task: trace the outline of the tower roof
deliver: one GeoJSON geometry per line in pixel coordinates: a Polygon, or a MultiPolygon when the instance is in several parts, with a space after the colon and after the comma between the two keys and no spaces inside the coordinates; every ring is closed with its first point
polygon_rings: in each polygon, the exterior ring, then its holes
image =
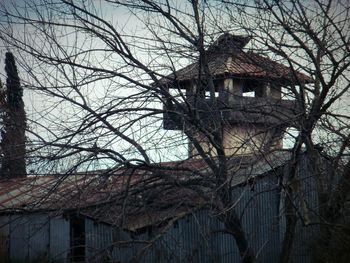
{"type": "MultiPolygon", "coordinates": [[[[206,57],[208,64],[210,73],[215,77],[228,77],[226,76],[241,78],[264,78],[277,80],[289,83],[296,83],[300,82],[305,83],[311,83],[311,78],[299,72],[294,72],[289,68],[268,58],[253,52],[245,52],[243,49],[250,40],[251,38],[247,36],[240,36],[224,33],[206,50],[206,57]]],[[[169,78],[182,82],[198,79],[200,70],[198,61],[197,61],[173,73],[163,80],[165,82],[170,82],[169,78]]]]}

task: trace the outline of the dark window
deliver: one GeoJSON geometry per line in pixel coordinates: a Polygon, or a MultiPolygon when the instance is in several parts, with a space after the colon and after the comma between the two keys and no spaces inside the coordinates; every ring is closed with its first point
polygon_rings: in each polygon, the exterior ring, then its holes
{"type": "Polygon", "coordinates": [[[263,97],[263,93],[264,85],[263,83],[260,83],[256,80],[245,80],[244,83],[242,93],[243,91],[242,96],[247,97],[263,97]]]}
{"type": "Polygon", "coordinates": [[[242,91],[242,96],[245,97],[255,97],[255,88],[252,82],[247,80],[244,83],[242,91]]]}
{"type": "Polygon", "coordinates": [[[74,217],[71,217],[71,225],[70,223],[71,229],[71,256],[72,262],[84,262],[85,260],[85,220],[82,218],[76,216],[72,216],[74,217]]]}

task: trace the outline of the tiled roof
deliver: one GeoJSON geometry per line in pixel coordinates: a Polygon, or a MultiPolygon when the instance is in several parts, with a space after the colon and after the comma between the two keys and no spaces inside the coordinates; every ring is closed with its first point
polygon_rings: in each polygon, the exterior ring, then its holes
{"type": "MultiPolygon", "coordinates": [[[[147,167],[120,168],[114,171],[112,176],[106,176],[100,172],[96,173],[80,174],[65,176],[32,176],[25,178],[4,179],[0,181],[0,214],[17,213],[43,212],[60,213],[78,211],[82,214],[107,223],[119,225],[130,230],[135,229],[177,216],[186,214],[206,204],[212,199],[209,185],[215,181],[204,161],[197,158],[185,161],[162,163],[147,167]],[[193,185],[190,180],[197,180],[193,185]]],[[[233,186],[237,186],[280,166],[287,162],[289,158],[289,154],[285,152],[277,152],[264,158],[259,158],[243,156],[234,157],[230,163],[230,181],[233,186]]]]}
{"type": "MultiPolygon", "coordinates": [[[[297,81],[307,83],[313,81],[309,77],[299,72],[293,73],[291,69],[268,58],[252,52],[245,52],[242,48],[247,44],[250,39],[249,37],[236,36],[226,33],[221,36],[206,51],[209,70],[211,74],[216,77],[221,77],[228,76],[240,78],[265,78],[276,79],[289,82],[297,83],[297,81]]],[[[199,78],[199,63],[195,62],[175,72],[162,80],[164,83],[169,82],[173,79],[179,81],[187,81],[199,78]]]]}

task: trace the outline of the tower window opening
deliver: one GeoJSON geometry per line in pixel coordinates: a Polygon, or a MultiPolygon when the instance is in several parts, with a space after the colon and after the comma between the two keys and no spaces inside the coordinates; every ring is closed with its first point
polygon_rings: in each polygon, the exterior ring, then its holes
{"type": "Polygon", "coordinates": [[[246,91],[248,92],[243,92],[242,95],[244,97],[255,97],[255,91],[246,91]]]}
{"type": "MultiPolygon", "coordinates": [[[[205,93],[205,97],[208,98],[210,98],[210,91],[206,91],[205,93]]],[[[215,98],[218,98],[219,96],[219,92],[217,91],[215,91],[215,98]]]]}
{"type": "Polygon", "coordinates": [[[250,80],[245,80],[244,83],[242,91],[242,96],[245,97],[263,97],[263,90],[260,83],[257,80],[253,79],[248,79],[250,80]]]}

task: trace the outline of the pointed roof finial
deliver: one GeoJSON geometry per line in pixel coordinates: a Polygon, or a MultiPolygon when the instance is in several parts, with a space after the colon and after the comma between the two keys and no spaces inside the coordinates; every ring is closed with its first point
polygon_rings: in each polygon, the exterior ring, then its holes
{"type": "Polygon", "coordinates": [[[219,37],[218,38],[212,45],[210,45],[207,51],[210,52],[220,52],[225,51],[225,53],[230,53],[230,51],[234,51],[241,50],[251,39],[252,38],[248,36],[234,35],[231,34],[226,32],[219,37]]]}

